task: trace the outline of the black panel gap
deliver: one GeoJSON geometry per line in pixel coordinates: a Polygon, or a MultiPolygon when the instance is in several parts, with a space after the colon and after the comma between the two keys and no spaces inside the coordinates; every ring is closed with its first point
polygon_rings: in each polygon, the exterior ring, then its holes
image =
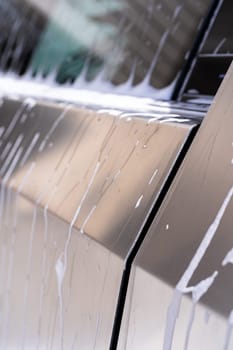
{"type": "Polygon", "coordinates": [[[128,258],[125,264],[125,268],[122,276],[118,300],[113,327],[111,340],[110,345],[110,350],[116,350],[118,342],[121,325],[125,303],[128,285],[131,269],[132,264],[135,257],[150,227],[168,192],[175,177],[196,134],[198,130],[199,126],[197,125],[191,130],[189,135],[183,146],[181,151],[177,158],[157,199],[155,204],[150,213],[146,222],[142,229],[141,233],[138,238],[134,245],[128,258]]]}

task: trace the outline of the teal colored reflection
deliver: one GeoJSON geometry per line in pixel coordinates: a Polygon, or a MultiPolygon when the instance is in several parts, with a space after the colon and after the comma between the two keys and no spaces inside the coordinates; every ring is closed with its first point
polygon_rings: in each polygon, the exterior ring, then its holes
{"type": "Polygon", "coordinates": [[[69,81],[73,82],[80,74],[88,63],[88,69],[86,69],[86,80],[93,80],[103,67],[111,61],[111,66],[117,66],[117,60],[121,61],[124,53],[124,46],[122,38],[118,50],[117,56],[112,54],[119,35],[119,24],[114,16],[118,13],[121,14],[124,7],[124,3],[120,1],[102,1],[90,0],[86,1],[72,0],[68,1],[60,0],[56,5],[52,12],[46,28],[41,37],[40,43],[35,51],[32,59],[31,66],[35,74],[40,73],[46,75],[56,68],[57,72],[57,81],[61,83],[69,81]]]}

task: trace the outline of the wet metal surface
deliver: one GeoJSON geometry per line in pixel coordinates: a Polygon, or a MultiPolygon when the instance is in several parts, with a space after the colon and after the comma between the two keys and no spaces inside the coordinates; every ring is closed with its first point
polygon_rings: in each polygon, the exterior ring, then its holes
{"type": "Polygon", "coordinates": [[[127,303],[121,335],[120,349],[186,349],[231,349],[233,345],[231,335],[232,327],[233,291],[232,214],[233,206],[232,197],[233,193],[232,170],[233,158],[232,115],[233,67],[232,65],[212,105],[197,134],[177,177],[149,231],[137,256],[132,271],[127,303]]]}
{"type": "Polygon", "coordinates": [[[30,99],[28,105],[5,101],[2,107],[2,127],[6,127],[2,137],[1,176],[6,176],[7,170],[17,152],[22,149],[12,180],[13,188],[17,188],[33,164],[32,169],[22,192],[30,200],[44,206],[48,203],[50,211],[67,222],[73,222],[73,226],[100,242],[113,251],[124,257],[135,238],[135,232],[139,231],[148,212],[173,163],[178,151],[192,128],[192,124],[181,123],[167,125],[164,120],[160,122],[153,119],[133,118],[127,114],[120,116],[113,116],[102,113],[94,113],[83,110],[72,109],[72,106],[48,108],[42,105],[30,106],[30,99]],[[15,104],[15,111],[9,119],[8,104],[15,104]],[[12,145],[8,152],[8,144],[12,145]]]}
{"type": "Polygon", "coordinates": [[[0,320],[1,344],[2,348],[69,349],[108,349],[125,260],[139,233],[176,159],[195,124],[191,120],[175,118],[171,115],[161,119],[137,117],[124,113],[117,115],[77,108],[70,105],[37,102],[31,99],[19,100],[3,99],[0,109],[1,120],[0,127],[0,170],[1,182],[0,203],[1,245],[0,254],[2,315],[0,320]]]}
{"type": "Polygon", "coordinates": [[[121,277],[122,263],[118,257],[86,236],[73,229],[68,252],[67,268],[62,289],[62,300],[59,300],[58,292],[59,288],[56,272],[56,265],[67,239],[67,224],[52,214],[45,208],[37,207],[17,193],[6,189],[6,203],[1,222],[0,251],[1,286],[0,291],[1,298],[0,349],[9,349],[108,349],[109,339],[111,333],[116,301],[118,296],[118,288],[121,277]]]}

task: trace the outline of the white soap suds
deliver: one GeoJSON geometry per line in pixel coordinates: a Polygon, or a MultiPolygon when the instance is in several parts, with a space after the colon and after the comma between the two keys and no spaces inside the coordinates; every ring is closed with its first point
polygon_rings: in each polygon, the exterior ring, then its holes
{"type": "Polygon", "coordinates": [[[141,195],[137,201],[135,207],[136,210],[140,205],[143,198],[143,195],[141,195]]]}
{"type": "Polygon", "coordinates": [[[233,247],[226,255],[222,262],[222,266],[226,266],[228,264],[233,264],[233,247]]]}
{"type": "MultiPolygon", "coordinates": [[[[176,306],[179,298],[181,298],[182,294],[186,292],[188,284],[200,263],[213,239],[216,233],[225,212],[232,198],[233,192],[233,187],[231,187],[223,201],[222,204],[213,221],[207,230],[199,246],[189,264],[186,270],[177,284],[174,293],[171,303],[168,309],[166,326],[165,330],[163,350],[171,350],[173,339],[174,332],[176,321],[178,314],[178,309],[176,306]]],[[[198,289],[195,289],[195,298],[199,298],[203,292],[213,280],[216,276],[216,271],[211,277],[204,281],[204,283],[198,286],[198,289]]]]}

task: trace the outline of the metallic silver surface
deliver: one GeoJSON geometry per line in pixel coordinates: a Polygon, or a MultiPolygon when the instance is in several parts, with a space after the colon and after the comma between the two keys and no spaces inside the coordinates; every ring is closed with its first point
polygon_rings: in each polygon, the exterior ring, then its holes
{"type": "Polygon", "coordinates": [[[121,334],[119,349],[232,349],[233,341],[230,336],[232,330],[233,288],[232,219],[233,203],[232,199],[233,187],[232,167],[233,161],[233,108],[232,104],[233,82],[233,67],[232,65],[211,107],[198,132],[177,177],[149,231],[137,256],[132,271],[127,303],[121,334]],[[195,301],[198,294],[197,290],[202,292],[195,301]],[[178,305],[181,300],[180,311],[178,305]],[[205,289],[207,283],[211,284],[205,289]],[[172,330],[174,325],[174,335],[172,330]]]}
{"type": "Polygon", "coordinates": [[[4,349],[108,349],[120,285],[121,278],[125,265],[125,260],[141,229],[177,157],[195,124],[191,121],[180,121],[168,116],[160,120],[135,117],[125,114],[115,116],[108,113],[79,109],[70,105],[37,102],[29,98],[23,101],[3,99],[0,109],[0,170],[1,182],[0,205],[0,265],[2,282],[0,287],[2,311],[0,318],[0,346],[4,349]]]}
{"type": "MultiPolygon", "coordinates": [[[[11,179],[16,190],[24,178],[32,162],[36,162],[22,190],[22,194],[34,202],[38,200],[41,206],[48,204],[49,210],[62,219],[69,223],[74,220],[73,226],[87,234],[124,258],[141,227],[181,147],[193,126],[194,123],[166,124],[164,119],[162,122],[140,118],[133,118],[127,115],[115,116],[108,114],[75,109],[70,106],[62,107],[36,105],[30,108],[30,102],[25,101],[25,106],[15,102],[15,111],[10,119],[8,109],[9,102],[5,101],[2,107],[2,113],[1,126],[5,127],[0,152],[4,152],[7,143],[14,145],[22,137],[21,143],[17,148],[22,147],[22,155],[11,179]],[[13,129],[10,128],[15,117],[17,121],[13,129]],[[23,115],[26,120],[22,122],[23,115]]],[[[3,177],[9,165],[6,158],[0,160],[1,174],[3,177]]]]}
{"type": "Polygon", "coordinates": [[[67,240],[68,227],[66,223],[43,208],[37,207],[29,201],[14,192],[7,189],[4,215],[1,221],[0,250],[1,261],[0,265],[1,277],[0,293],[1,297],[0,349],[78,349],[97,350],[108,349],[110,339],[115,308],[122,271],[122,263],[121,259],[93,240],[73,229],[68,251],[67,267],[62,288],[62,301],[59,301],[59,285],[56,274],[56,267],[67,240]]]}

